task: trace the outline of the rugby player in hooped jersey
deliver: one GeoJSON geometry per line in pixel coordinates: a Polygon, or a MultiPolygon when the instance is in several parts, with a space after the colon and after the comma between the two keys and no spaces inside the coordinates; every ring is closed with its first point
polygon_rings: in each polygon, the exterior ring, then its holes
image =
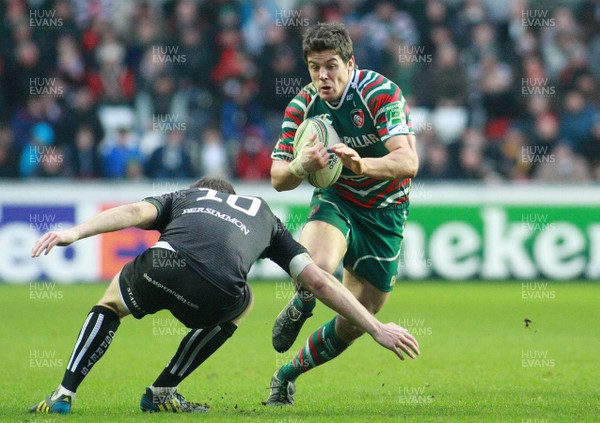
{"type": "Polygon", "coordinates": [[[177,390],[178,385],[231,337],[240,322],[250,309],[252,297],[246,278],[253,263],[260,258],[270,258],[311,291],[322,301],[372,335],[376,341],[403,359],[405,354],[412,357],[419,353],[417,342],[406,330],[393,323],[381,324],[332,276],[315,265],[305,251],[260,197],[236,195],[230,183],[218,178],[203,178],[187,189],[107,210],[73,228],[49,232],[41,236],[32,249],[33,258],[48,253],[56,246],[66,246],[81,239],[103,233],[133,227],[160,231],[159,242],[125,265],[113,279],[102,299],[90,311],[79,333],[61,383],[57,389],[30,409],[34,413],[70,413],[77,389],[92,368],[104,355],[111,344],[122,319],[130,314],[138,319],[166,308],[181,322],[191,329],[183,339],[175,355],[141,398],[140,409],[151,412],[205,412],[207,407],[186,400],[177,390]]]}
{"type": "MultiPolygon", "coordinates": [[[[279,191],[296,189],[308,174],[323,168],[328,164],[329,152],[314,136],[312,146],[304,148],[300,155],[294,159],[294,137],[297,128],[305,119],[316,116],[325,117],[332,125],[343,142],[330,147],[340,158],[345,167],[338,181],[328,188],[314,190],[308,220],[300,236],[300,243],[306,247],[316,264],[332,274],[342,260],[343,266],[343,283],[371,314],[376,314],[386,303],[395,282],[404,227],[408,212],[411,181],[418,171],[418,159],[408,106],[397,85],[374,71],[356,69],[351,40],[342,23],[326,23],[310,28],[303,38],[303,53],[312,82],[301,90],[290,102],[285,111],[281,133],[272,154],[273,161],[271,172],[272,185],[279,191]]],[[[292,361],[279,368],[272,378],[268,404],[277,405],[293,404],[294,383],[298,376],[336,357],[365,332],[340,315],[314,331],[292,361]]],[[[281,353],[291,348],[305,320],[311,316],[315,303],[314,295],[301,288],[276,319],[273,329],[273,347],[281,353]]]]}

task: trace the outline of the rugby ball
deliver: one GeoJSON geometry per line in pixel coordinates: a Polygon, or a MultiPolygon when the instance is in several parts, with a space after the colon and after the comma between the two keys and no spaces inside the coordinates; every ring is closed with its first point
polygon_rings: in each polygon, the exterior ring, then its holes
{"type": "Polygon", "coordinates": [[[313,117],[304,120],[297,130],[294,139],[294,157],[297,157],[307,145],[312,145],[310,140],[315,133],[317,136],[315,142],[322,142],[330,154],[328,165],[322,169],[308,175],[307,179],[310,184],[318,188],[325,188],[334,184],[338,179],[343,169],[343,165],[339,157],[328,148],[340,142],[340,138],[335,130],[327,120],[319,117],[313,117]]]}

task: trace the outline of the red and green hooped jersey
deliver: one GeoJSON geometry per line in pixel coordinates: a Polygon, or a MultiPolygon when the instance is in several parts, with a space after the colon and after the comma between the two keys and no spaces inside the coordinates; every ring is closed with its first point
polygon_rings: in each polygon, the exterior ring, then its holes
{"type": "MultiPolygon", "coordinates": [[[[304,87],[290,102],[285,111],[280,137],[272,153],[272,159],[290,161],[294,159],[293,142],[297,128],[305,119],[316,116],[325,117],[336,130],[342,142],[356,150],[361,157],[382,157],[389,153],[384,144],[391,136],[413,134],[409,108],[398,86],[380,74],[369,70],[354,70],[345,91],[338,104],[334,105],[321,99],[312,83],[304,87]]],[[[361,207],[380,208],[402,203],[408,199],[411,183],[411,179],[380,180],[355,174],[345,167],[338,181],[326,190],[333,190],[339,196],[361,207]]]]}

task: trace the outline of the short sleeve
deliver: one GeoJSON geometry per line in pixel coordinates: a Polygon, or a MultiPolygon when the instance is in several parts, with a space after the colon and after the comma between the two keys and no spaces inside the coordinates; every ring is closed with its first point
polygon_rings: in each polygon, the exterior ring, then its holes
{"type": "Polygon", "coordinates": [[[269,258],[282,268],[291,276],[290,267],[290,263],[294,257],[307,252],[306,248],[297,242],[279,219],[277,217],[277,227],[270,246],[263,254],[262,258],[269,258]]]}
{"type": "Polygon", "coordinates": [[[304,120],[306,114],[307,108],[312,98],[310,84],[302,90],[293,98],[285,109],[280,136],[271,155],[272,160],[277,160],[292,161],[294,158],[294,140],[297,129],[304,120]]]}
{"type": "Polygon", "coordinates": [[[173,198],[175,193],[170,193],[159,196],[151,197],[147,197],[142,200],[152,204],[156,207],[158,213],[155,222],[147,229],[156,230],[162,233],[169,223],[171,219],[173,198]]]}
{"type": "Polygon", "coordinates": [[[394,101],[387,104],[381,108],[375,117],[376,127],[381,140],[384,142],[391,137],[398,135],[404,135],[413,134],[412,123],[410,115],[409,107],[404,98],[401,96],[399,101],[394,101]]]}
{"type": "Polygon", "coordinates": [[[399,87],[394,83],[382,75],[372,71],[362,71],[358,87],[363,97],[375,124],[378,135],[382,142],[396,135],[405,135],[414,133],[412,127],[412,123],[410,118],[409,107],[399,87]]]}

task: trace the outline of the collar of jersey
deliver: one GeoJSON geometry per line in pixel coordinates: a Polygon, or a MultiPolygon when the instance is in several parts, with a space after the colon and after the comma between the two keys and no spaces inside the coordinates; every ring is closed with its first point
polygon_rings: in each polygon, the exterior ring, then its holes
{"type": "Polygon", "coordinates": [[[344,102],[347,95],[347,93],[350,87],[356,88],[358,81],[359,74],[357,70],[358,69],[353,69],[352,74],[345,88],[343,95],[342,95],[338,104],[334,106],[330,102],[326,101],[325,102],[329,108],[333,110],[337,110],[340,109],[344,102]]]}

